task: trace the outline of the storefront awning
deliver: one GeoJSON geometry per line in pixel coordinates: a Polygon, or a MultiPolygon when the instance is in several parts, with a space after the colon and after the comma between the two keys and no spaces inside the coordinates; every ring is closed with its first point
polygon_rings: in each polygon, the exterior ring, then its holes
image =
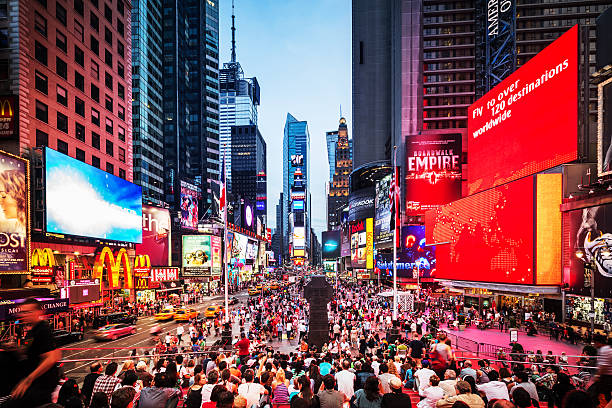
{"type": "Polygon", "coordinates": [[[548,295],[560,295],[560,286],[548,286],[544,285],[540,286],[532,285],[522,285],[504,284],[483,282],[465,281],[457,281],[439,280],[441,285],[449,288],[462,289],[478,288],[482,289],[486,289],[491,291],[509,293],[527,295],[531,294],[548,295]]]}

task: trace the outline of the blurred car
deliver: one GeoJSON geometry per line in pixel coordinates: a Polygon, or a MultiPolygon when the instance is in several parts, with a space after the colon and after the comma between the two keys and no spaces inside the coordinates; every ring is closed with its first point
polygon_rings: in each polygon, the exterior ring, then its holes
{"type": "Polygon", "coordinates": [[[129,335],[136,333],[136,328],[135,326],[122,323],[116,324],[110,324],[99,328],[98,330],[94,331],[94,335],[93,335],[96,340],[113,340],[129,335]]]}
{"type": "Polygon", "coordinates": [[[255,288],[249,288],[248,290],[248,294],[251,296],[256,296],[260,294],[261,292],[262,291],[255,288]]]}
{"type": "Polygon", "coordinates": [[[280,287],[278,283],[274,282],[270,285],[270,289],[274,290],[278,290],[280,287]]]}
{"type": "Polygon", "coordinates": [[[93,327],[98,328],[110,324],[122,323],[129,324],[135,324],[137,320],[137,316],[124,312],[111,312],[109,313],[101,314],[95,317],[93,323],[93,327]]]}
{"type": "Polygon", "coordinates": [[[205,311],[205,317],[208,318],[214,318],[220,315],[224,310],[223,306],[217,305],[214,305],[207,307],[205,311]]]}
{"type": "Polygon", "coordinates": [[[83,332],[77,331],[71,331],[65,330],[59,329],[61,330],[54,330],[53,335],[55,343],[59,348],[70,343],[82,340],[84,336],[83,332]]]}
{"type": "Polygon", "coordinates": [[[259,284],[257,286],[256,284],[256,289],[260,291],[262,290],[262,286],[263,285],[259,284]]]}
{"type": "Polygon", "coordinates": [[[194,309],[179,309],[174,312],[174,313],[173,317],[175,321],[188,321],[192,319],[196,319],[199,315],[200,312],[194,309]]]}
{"type": "Polygon", "coordinates": [[[154,319],[159,321],[170,320],[174,318],[174,313],[175,313],[174,309],[170,308],[167,308],[163,309],[158,313],[154,315],[154,319]]]}
{"type": "Polygon", "coordinates": [[[228,300],[228,304],[230,305],[234,305],[239,303],[240,302],[238,298],[236,297],[232,297],[228,300]]]}

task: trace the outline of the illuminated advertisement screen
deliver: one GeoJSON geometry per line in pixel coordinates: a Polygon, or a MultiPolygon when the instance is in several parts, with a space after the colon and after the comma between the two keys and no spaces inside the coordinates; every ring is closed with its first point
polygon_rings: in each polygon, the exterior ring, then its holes
{"type": "MultiPolygon", "coordinates": [[[[416,280],[416,270],[421,278],[432,278],[435,276],[436,266],[435,247],[431,246],[426,246],[425,231],[425,226],[403,226],[401,229],[401,248],[398,252],[396,265],[398,277],[416,280]]],[[[393,264],[392,254],[380,253],[376,257],[376,267],[380,270],[382,274],[392,278],[393,264]]]]}
{"type": "Polygon", "coordinates": [[[246,255],[245,259],[255,259],[257,255],[258,247],[257,241],[248,240],[247,242],[246,251],[246,255]]]}
{"type": "Polygon", "coordinates": [[[598,85],[599,100],[598,105],[598,167],[600,176],[604,176],[612,174],[612,78],[611,78],[598,85]]]}
{"type": "Polygon", "coordinates": [[[183,268],[193,270],[210,269],[212,261],[211,239],[211,235],[182,235],[182,254],[183,252],[182,264],[183,268]]]}
{"type": "Polygon", "coordinates": [[[461,173],[462,134],[427,134],[423,135],[412,136],[406,139],[406,192],[405,196],[406,204],[406,215],[423,215],[426,211],[455,200],[461,198],[461,173]]]}
{"type": "Polygon", "coordinates": [[[29,256],[28,252],[29,206],[29,184],[28,164],[26,160],[5,153],[0,151],[0,189],[5,192],[3,198],[0,202],[0,243],[0,273],[7,272],[28,271],[29,256]]]}
{"type": "Polygon", "coordinates": [[[322,255],[323,259],[335,259],[340,257],[341,243],[340,230],[333,230],[329,231],[322,231],[322,255]]]}
{"type": "Polygon", "coordinates": [[[168,255],[169,251],[170,214],[168,209],[161,208],[147,205],[142,205],[142,244],[136,244],[136,253],[140,255],[148,255],[152,266],[169,266],[169,259],[168,255]]]}
{"type": "Polygon", "coordinates": [[[568,226],[564,231],[564,246],[566,247],[564,259],[564,282],[569,284],[568,292],[584,296],[590,296],[590,288],[588,275],[591,275],[596,297],[609,297],[612,290],[612,203],[575,210],[564,213],[564,226],[568,226]],[[587,270],[587,283],[585,287],[585,266],[587,262],[594,264],[592,270],[587,270]],[[582,253],[582,258],[577,257],[577,253],[582,253]]]}
{"type": "Polygon", "coordinates": [[[294,227],[293,230],[293,247],[297,249],[301,249],[305,247],[305,228],[303,227],[294,227]]]}
{"type": "Polygon", "coordinates": [[[578,26],[574,26],[468,108],[468,195],[577,159],[578,65],[578,26]]]}
{"type": "Polygon", "coordinates": [[[392,244],[393,238],[393,232],[390,225],[391,217],[391,202],[389,194],[392,175],[386,176],[376,183],[375,208],[374,235],[374,240],[378,246],[386,244],[392,244]]]}
{"type": "Polygon", "coordinates": [[[291,163],[293,167],[299,167],[303,165],[303,155],[299,154],[295,154],[297,155],[291,155],[291,163]]]}
{"type": "Polygon", "coordinates": [[[211,242],[212,262],[213,272],[220,272],[222,266],[222,262],[221,247],[222,238],[218,236],[211,236],[211,242]]]}
{"type": "Polygon", "coordinates": [[[351,264],[353,268],[365,268],[367,261],[367,252],[366,245],[367,241],[366,234],[366,226],[365,221],[360,221],[350,224],[350,232],[351,264]]]}
{"type": "Polygon", "coordinates": [[[141,187],[51,149],[45,147],[46,213],[46,232],[135,243],[142,243],[142,196],[141,187]]]}
{"type": "Polygon", "coordinates": [[[241,234],[234,232],[232,232],[227,234],[230,258],[242,259],[246,259],[248,239],[247,237],[241,234]]]}
{"type": "Polygon", "coordinates": [[[182,228],[193,230],[197,230],[199,217],[198,214],[198,203],[200,195],[199,188],[191,183],[181,180],[180,183],[180,220],[182,228]]]}
{"type": "Polygon", "coordinates": [[[534,212],[533,208],[534,192],[533,178],[529,177],[464,198],[430,211],[426,212],[426,225],[427,243],[446,243],[436,247],[437,266],[435,278],[472,281],[485,281],[501,283],[511,283],[534,284],[533,268],[534,228],[534,212]]]}
{"type": "Polygon", "coordinates": [[[302,200],[297,200],[293,201],[293,210],[299,210],[303,211],[304,209],[304,201],[302,200]]]}

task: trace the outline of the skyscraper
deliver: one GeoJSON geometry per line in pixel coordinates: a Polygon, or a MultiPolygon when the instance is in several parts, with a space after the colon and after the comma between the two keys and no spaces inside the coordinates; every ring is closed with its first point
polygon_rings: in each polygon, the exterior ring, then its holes
{"type": "MultiPolygon", "coordinates": [[[[283,148],[283,223],[284,250],[286,256],[289,246],[289,235],[292,231],[289,221],[289,215],[291,211],[291,201],[292,203],[291,190],[294,182],[296,170],[300,169],[305,189],[304,199],[305,231],[310,231],[310,215],[311,211],[310,198],[310,137],[308,129],[308,125],[306,121],[300,121],[288,112],[284,129],[283,148]]],[[[306,248],[308,248],[310,238],[309,234],[306,234],[306,248]]]]}
{"type": "Polygon", "coordinates": [[[228,191],[232,193],[232,155],[231,151],[232,131],[231,126],[242,126],[257,125],[258,117],[257,107],[260,102],[260,90],[258,81],[255,77],[245,78],[241,65],[236,59],[235,30],[235,18],[232,5],[232,52],[231,61],[224,63],[219,75],[220,89],[220,147],[221,155],[225,160],[228,187],[228,191]]]}
{"type": "MultiPolygon", "coordinates": [[[[163,75],[164,163],[165,201],[177,208],[181,179],[201,189],[202,194],[200,206],[200,212],[206,211],[212,202],[211,184],[218,181],[220,173],[219,126],[219,97],[218,62],[219,42],[218,36],[219,24],[219,14],[218,3],[210,1],[194,0],[173,1],[163,0],[163,75]]],[[[206,214],[199,213],[200,218],[206,214]]]]}
{"type": "Polygon", "coordinates": [[[164,144],[162,114],[162,23],[162,0],[132,0],[132,83],[133,89],[132,93],[134,170],[134,182],[142,186],[143,200],[161,204],[164,200],[164,160],[163,153],[164,144]]]}
{"type": "Polygon", "coordinates": [[[335,170],[335,161],[336,145],[338,141],[338,132],[339,131],[335,130],[326,132],[326,140],[328,157],[329,171],[329,179],[330,183],[333,179],[333,177],[335,170]]]}
{"type": "MultiPolygon", "coordinates": [[[[232,174],[233,186],[231,195],[236,199],[246,199],[251,203],[256,203],[258,196],[258,178],[259,173],[266,174],[266,143],[256,125],[250,125],[246,126],[231,126],[231,142],[232,146],[231,153],[234,163],[231,170],[232,174]]],[[[257,215],[263,215],[265,208],[261,208],[261,214],[258,210],[257,215]]]]}
{"type": "Polygon", "coordinates": [[[346,123],[346,119],[342,117],[339,121],[339,126],[337,132],[337,141],[335,144],[334,161],[334,173],[329,188],[329,193],[327,199],[327,229],[330,230],[340,226],[341,219],[341,209],[348,204],[349,188],[349,178],[350,174],[353,169],[352,150],[352,144],[348,137],[348,128],[346,123]]]}

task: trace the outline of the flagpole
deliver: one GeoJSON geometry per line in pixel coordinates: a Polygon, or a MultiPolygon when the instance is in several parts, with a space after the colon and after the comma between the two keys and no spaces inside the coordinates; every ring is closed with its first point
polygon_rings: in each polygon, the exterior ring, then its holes
{"type": "Polygon", "coordinates": [[[224,296],[225,318],[225,322],[229,322],[229,302],[228,297],[229,275],[228,268],[227,233],[228,228],[227,223],[227,203],[228,199],[227,194],[227,189],[225,165],[225,156],[223,159],[223,179],[222,194],[224,197],[224,208],[223,212],[224,230],[224,237],[223,242],[225,247],[224,250],[224,265],[225,275],[224,296]]]}
{"type": "MultiPolygon", "coordinates": [[[[393,320],[396,321],[398,317],[398,310],[397,287],[397,261],[396,263],[397,255],[397,222],[394,222],[393,241],[393,320]]],[[[393,193],[393,197],[395,209],[394,216],[396,221],[399,208],[396,207],[397,201],[396,195],[399,180],[397,180],[396,173],[396,158],[397,146],[393,146],[393,176],[395,180],[393,187],[394,189],[393,193]]]]}

